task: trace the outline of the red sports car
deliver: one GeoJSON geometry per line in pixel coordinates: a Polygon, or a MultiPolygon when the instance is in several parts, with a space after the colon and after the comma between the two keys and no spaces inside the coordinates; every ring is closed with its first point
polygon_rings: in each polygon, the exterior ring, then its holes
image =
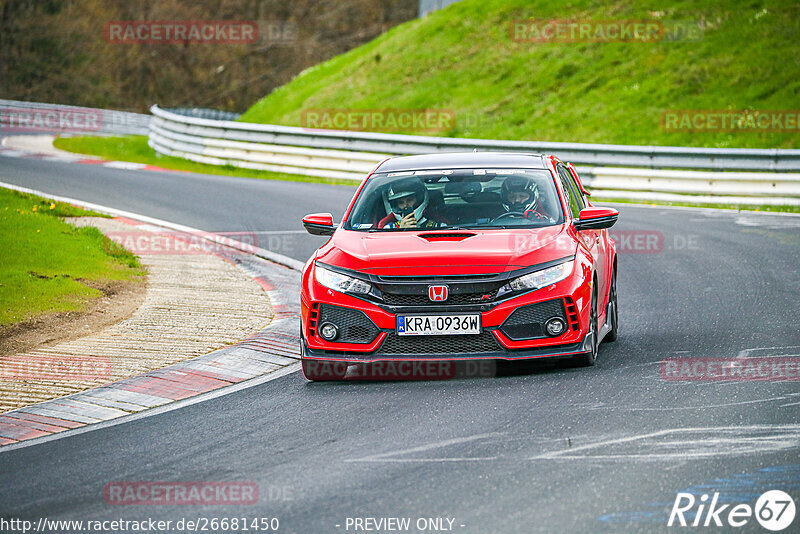
{"type": "Polygon", "coordinates": [[[452,153],[391,158],[379,163],[361,184],[337,228],[330,213],[307,215],[302,222],[311,234],[333,236],[307,261],[302,274],[301,301],[302,369],[309,380],[344,379],[351,365],[394,360],[433,360],[567,358],[576,365],[593,365],[600,341],[617,339],[616,247],[607,230],[618,220],[617,210],[592,206],[573,166],[551,155],[485,153],[452,153]]]}

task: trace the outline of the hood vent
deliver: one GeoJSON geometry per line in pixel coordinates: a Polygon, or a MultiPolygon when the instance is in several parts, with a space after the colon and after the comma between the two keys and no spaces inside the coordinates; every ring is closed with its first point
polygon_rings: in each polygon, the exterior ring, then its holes
{"type": "Polygon", "coordinates": [[[429,233],[419,234],[419,238],[420,237],[429,241],[460,241],[467,238],[472,237],[478,234],[473,233],[463,232],[452,232],[450,233],[429,233]]]}

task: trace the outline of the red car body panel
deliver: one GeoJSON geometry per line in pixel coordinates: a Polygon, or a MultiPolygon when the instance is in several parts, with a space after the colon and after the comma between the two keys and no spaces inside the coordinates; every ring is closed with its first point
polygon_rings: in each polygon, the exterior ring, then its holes
{"type": "Polygon", "coordinates": [[[427,239],[421,236],[435,236],[438,232],[430,231],[372,234],[354,231],[340,230],[318,251],[316,259],[321,262],[359,271],[381,273],[389,275],[419,275],[472,274],[512,270],[565,257],[574,254],[575,244],[563,236],[567,224],[533,230],[529,229],[510,230],[468,231],[472,236],[457,240],[427,239]],[[431,258],[436,258],[436,265],[431,264],[431,258]]]}

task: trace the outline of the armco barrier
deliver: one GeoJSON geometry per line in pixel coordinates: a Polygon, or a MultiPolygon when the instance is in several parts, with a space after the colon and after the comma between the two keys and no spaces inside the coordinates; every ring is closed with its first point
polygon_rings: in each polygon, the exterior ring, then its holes
{"type": "Polygon", "coordinates": [[[645,200],[678,200],[748,204],[800,205],[800,173],[786,172],[800,170],[800,149],[728,149],[632,146],[449,138],[316,129],[247,123],[208,118],[208,114],[188,113],[184,110],[166,110],[153,105],[149,143],[157,152],[204,163],[323,177],[360,180],[381,159],[393,155],[480,150],[555,154],[578,165],[578,170],[589,186],[604,196],[645,200]]]}
{"type": "Polygon", "coordinates": [[[0,136],[18,133],[57,132],[118,135],[148,135],[151,115],[119,111],[55,104],[29,102],[0,99],[0,136]],[[70,124],[70,112],[82,117],[89,115],[96,119],[90,126],[70,124]]]}

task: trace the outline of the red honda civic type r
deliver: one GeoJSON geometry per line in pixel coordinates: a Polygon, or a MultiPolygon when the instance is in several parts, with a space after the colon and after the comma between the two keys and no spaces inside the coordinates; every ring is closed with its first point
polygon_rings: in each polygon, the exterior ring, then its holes
{"type": "Polygon", "coordinates": [[[551,155],[485,153],[451,153],[390,158],[380,163],[361,184],[337,228],[330,213],[307,215],[302,222],[311,234],[332,236],[304,265],[301,288],[301,336],[303,373],[308,380],[342,379],[353,364],[405,360],[436,360],[566,358],[576,365],[593,365],[601,340],[616,340],[618,325],[616,279],[616,249],[607,229],[617,221],[617,210],[592,206],[573,166],[551,155]]]}

